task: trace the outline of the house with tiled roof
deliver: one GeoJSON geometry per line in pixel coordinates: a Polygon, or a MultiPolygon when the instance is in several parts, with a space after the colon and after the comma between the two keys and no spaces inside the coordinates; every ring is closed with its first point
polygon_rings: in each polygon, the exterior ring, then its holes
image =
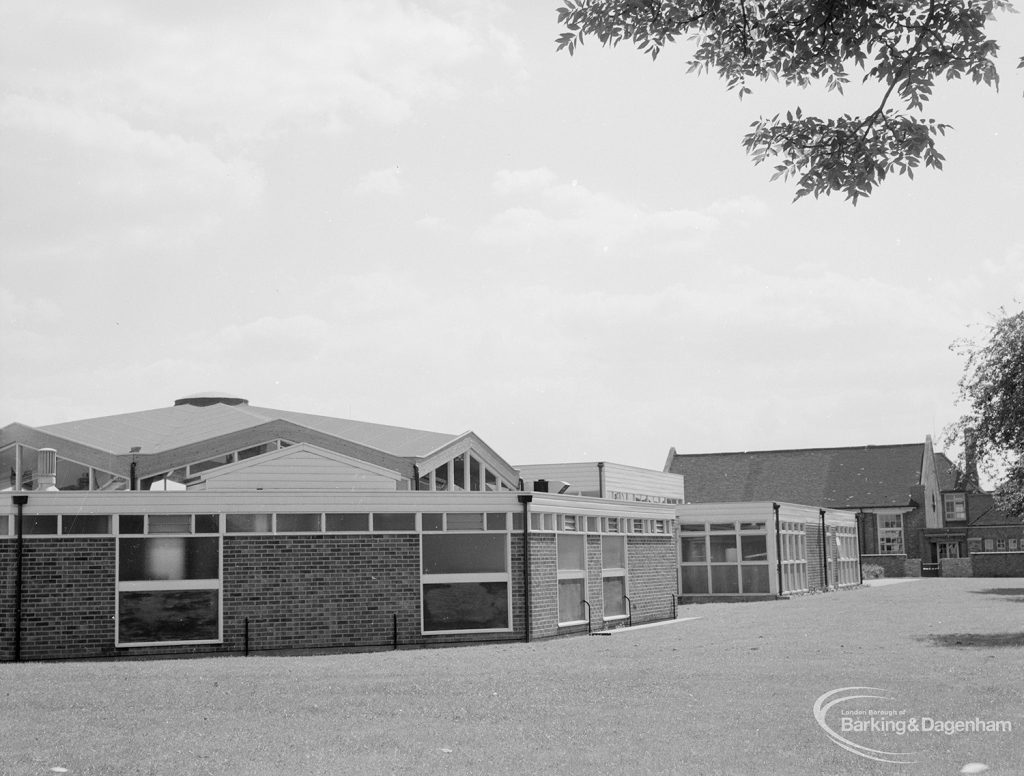
{"type": "Polygon", "coordinates": [[[944,515],[943,492],[956,486],[960,474],[944,454],[935,452],[930,436],[923,443],[700,454],[682,454],[671,448],[664,469],[684,476],[686,503],[744,502],[774,500],[849,511],[857,513],[863,562],[879,562],[890,574],[916,573],[921,563],[933,564],[943,557],[967,555],[966,537],[949,532],[944,515]]]}

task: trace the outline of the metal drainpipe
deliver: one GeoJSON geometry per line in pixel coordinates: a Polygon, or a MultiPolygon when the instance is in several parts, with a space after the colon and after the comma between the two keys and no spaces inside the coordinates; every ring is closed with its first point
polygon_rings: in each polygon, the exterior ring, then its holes
{"type": "Polygon", "coordinates": [[[599,478],[599,498],[605,498],[605,479],[604,462],[599,462],[597,463],[599,478]]]}
{"type": "Polygon", "coordinates": [[[823,588],[826,592],[829,586],[828,581],[827,556],[827,539],[825,519],[825,509],[819,509],[821,524],[822,563],[823,581],[823,588]]]}
{"type": "Polygon", "coordinates": [[[782,558],[780,528],[780,504],[773,502],[772,507],[774,512],[775,532],[775,539],[777,562],[778,596],[783,596],[783,583],[782,558]]]}
{"type": "Polygon", "coordinates": [[[856,537],[856,545],[858,552],[858,562],[859,584],[863,584],[863,565],[862,552],[861,521],[863,516],[863,512],[859,512],[855,515],[856,537]]]}
{"type": "Polygon", "coordinates": [[[23,577],[23,509],[28,500],[28,494],[17,494],[12,497],[13,504],[17,506],[16,574],[15,585],[15,604],[14,653],[14,662],[20,662],[21,658],[23,577]]]}
{"type": "Polygon", "coordinates": [[[524,614],[525,640],[528,644],[531,640],[530,568],[529,543],[529,506],[533,498],[532,494],[518,494],[518,500],[522,504],[523,516],[523,569],[524,591],[524,614]]]}

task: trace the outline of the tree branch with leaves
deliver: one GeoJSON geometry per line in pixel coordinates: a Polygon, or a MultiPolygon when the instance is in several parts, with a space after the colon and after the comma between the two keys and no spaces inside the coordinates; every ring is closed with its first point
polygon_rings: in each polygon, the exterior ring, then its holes
{"type": "Polygon", "coordinates": [[[985,341],[963,340],[953,344],[953,349],[965,358],[965,372],[959,383],[959,398],[967,407],[967,413],[947,429],[947,441],[960,444],[966,449],[970,448],[987,472],[1000,478],[995,494],[998,505],[1009,515],[1024,519],[1024,311],[1011,315],[1001,310],[1001,317],[990,327],[985,341]]]}
{"type": "Polygon", "coordinates": [[[1014,10],[1005,0],[564,0],[557,17],[564,30],[557,39],[557,48],[573,54],[589,36],[610,47],[629,40],[641,51],[655,59],[665,46],[685,38],[694,46],[687,72],[716,73],[741,97],[752,92],[750,82],[774,80],[801,87],[823,82],[827,90],[842,93],[854,70],[864,71],[863,82],[878,82],[884,90],[878,104],[864,116],[844,115],[830,119],[804,115],[800,108],[753,122],[742,143],[756,165],[777,158],[773,178],[796,179],[796,198],[841,192],[853,203],[869,195],[892,172],[912,177],[919,166],[941,169],[944,156],[936,149],[936,138],[945,134],[949,126],[921,115],[937,80],[969,77],[974,83],[997,87],[999,79],[994,60],[999,45],[987,36],[985,27],[996,13],[1014,10]]]}

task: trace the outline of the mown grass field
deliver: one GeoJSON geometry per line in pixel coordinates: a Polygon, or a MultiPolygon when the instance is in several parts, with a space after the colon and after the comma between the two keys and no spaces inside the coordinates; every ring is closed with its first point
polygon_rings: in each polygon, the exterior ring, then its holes
{"type": "Polygon", "coordinates": [[[681,608],[680,615],[699,619],[605,636],[586,636],[529,644],[320,656],[225,658],[161,661],[0,664],[0,775],[67,773],[100,776],[131,774],[668,774],[957,774],[966,763],[986,763],[990,774],[1024,774],[1024,579],[929,579],[766,603],[714,604],[681,608]],[[815,699],[830,690],[849,686],[883,687],[907,714],[948,720],[980,718],[1011,721],[1012,733],[922,733],[874,740],[914,754],[915,764],[878,763],[843,750],[829,739],[811,714],[815,699]]]}

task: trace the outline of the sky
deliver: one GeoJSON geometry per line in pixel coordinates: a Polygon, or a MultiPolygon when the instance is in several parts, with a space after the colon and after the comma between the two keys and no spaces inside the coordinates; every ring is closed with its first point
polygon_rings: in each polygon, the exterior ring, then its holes
{"type": "Polygon", "coordinates": [[[665,51],[655,63],[626,44],[610,50],[589,42],[573,56],[556,50],[558,0],[218,2],[0,0],[0,348],[4,354],[0,422],[39,425],[168,406],[178,397],[213,390],[244,397],[255,405],[452,433],[473,430],[512,465],[598,459],[661,470],[670,447],[686,453],[922,442],[960,416],[955,397],[964,359],[949,347],[964,337],[981,337],[999,310],[1018,311],[1024,299],[1024,71],[1014,68],[1024,49],[1022,16],[997,19],[990,34],[1003,44],[1000,91],[957,82],[938,85],[927,114],[955,127],[941,143],[946,169],[890,180],[855,208],[838,197],[792,202],[794,188],[746,158],[740,141],[752,121],[792,108],[864,115],[878,103],[877,86],[835,95],[763,84],[741,101],[714,77],[686,75],[687,43],[665,51]]]}

